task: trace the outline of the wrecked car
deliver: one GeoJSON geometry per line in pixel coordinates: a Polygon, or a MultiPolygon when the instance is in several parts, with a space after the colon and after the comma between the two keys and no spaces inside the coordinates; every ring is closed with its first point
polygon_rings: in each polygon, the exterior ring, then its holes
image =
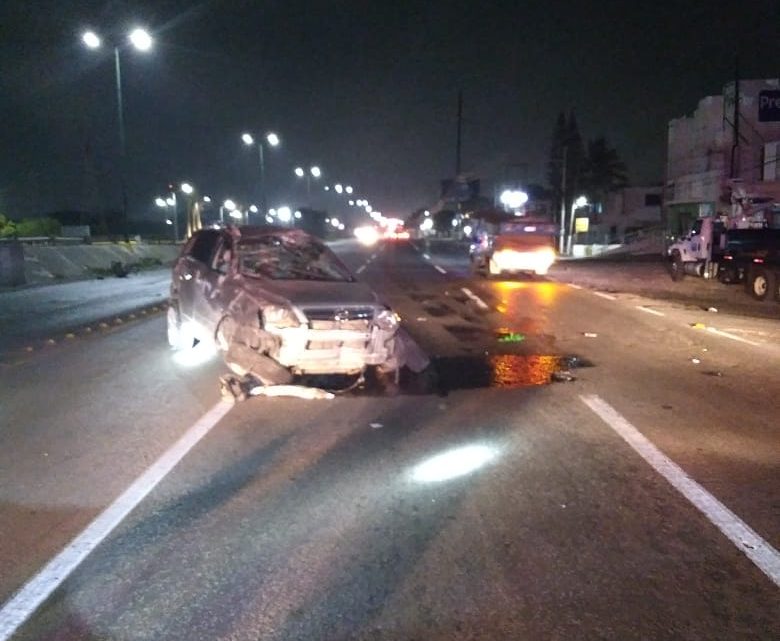
{"type": "Polygon", "coordinates": [[[196,232],[185,245],[174,267],[167,320],[169,342],[174,349],[191,346],[194,341],[213,341],[232,371],[243,377],[250,377],[266,385],[286,385],[297,375],[362,375],[369,367],[385,378],[397,380],[397,372],[405,364],[417,371],[427,366],[427,359],[405,333],[399,330],[399,317],[379,300],[368,286],[360,282],[325,244],[302,230],[271,227],[229,227],[225,229],[206,229],[196,232]]]}

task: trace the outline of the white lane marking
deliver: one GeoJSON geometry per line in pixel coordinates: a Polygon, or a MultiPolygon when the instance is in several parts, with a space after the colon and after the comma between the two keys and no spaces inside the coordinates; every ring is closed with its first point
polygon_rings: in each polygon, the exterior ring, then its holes
{"type": "Polygon", "coordinates": [[[686,498],[769,578],[780,588],[780,553],[729,509],[708,492],[660,450],[615,409],[597,395],[584,395],[579,398],[627,443],[652,467],[686,498]]]}
{"type": "Polygon", "coordinates": [[[616,297],[606,293],[595,291],[593,291],[592,294],[599,297],[609,300],[613,301],[618,299],[616,297]]]}
{"type": "Polygon", "coordinates": [[[59,553],[54,557],[7,602],[0,608],[0,641],[6,641],[67,578],[81,563],[164,478],[191,449],[231,410],[234,405],[220,401],[194,424],[117,498],[59,553]]]}
{"type": "Polygon", "coordinates": [[[363,272],[367,266],[367,264],[364,264],[362,265],[356,269],[356,274],[359,274],[363,272]]]}
{"type": "Polygon", "coordinates": [[[479,308],[483,309],[488,309],[489,307],[481,298],[473,293],[470,289],[463,287],[461,289],[467,297],[476,303],[479,308]]]}
{"type": "Polygon", "coordinates": [[[576,284],[570,283],[567,285],[571,288],[578,290],[582,290],[584,288],[581,286],[576,284]]]}
{"type": "Polygon", "coordinates": [[[639,305],[638,304],[635,308],[646,313],[658,316],[664,317],[666,315],[663,313],[658,311],[651,308],[639,305]]]}
{"type": "Polygon", "coordinates": [[[423,257],[427,260],[431,260],[431,256],[429,254],[425,253],[423,253],[423,257]]]}
{"type": "Polygon", "coordinates": [[[761,344],[757,342],[751,341],[734,334],[717,329],[713,327],[707,327],[706,330],[710,333],[753,346],[761,346],[761,344]]]}
{"type": "Polygon", "coordinates": [[[434,265],[434,268],[438,271],[443,274],[446,274],[447,272],[446,270],[441,267],[437,265],[434,265]]]}

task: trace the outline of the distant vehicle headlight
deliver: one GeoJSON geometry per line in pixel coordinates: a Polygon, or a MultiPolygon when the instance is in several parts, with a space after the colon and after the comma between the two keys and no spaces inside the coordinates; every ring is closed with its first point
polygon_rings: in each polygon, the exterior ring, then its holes
{"type": "Polygon", "coordinates": [[[269,328],[282,329],[300,326],[300,322],[292,310],[288,307],[275,305],[269,305],[262,310],[261,317],[264,328],[269,328]]]}
{"type": "Polygon", "coordinates": [[[374,320],[374,324],[382,330],[385,331],[395,331],[398,327],[400,323],[400,318],[396,313],[389,309],[385,309],[377,314],[374,320]]]}

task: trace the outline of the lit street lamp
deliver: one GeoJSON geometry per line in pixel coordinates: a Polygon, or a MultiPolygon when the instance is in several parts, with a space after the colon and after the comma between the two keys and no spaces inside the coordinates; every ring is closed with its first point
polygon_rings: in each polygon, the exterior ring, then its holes
{"type": "Polygon", "coordinates": [[[260,173],[260,187],[261,207],[262,211],[266,211],[266,206],[265,171],[264,150],[265,143],[272,147],[277,147],[280,143],[280,138],[276,133],[270,132],[265,135],[265,142],[264,144],[263,140],[256,140],[252,134],[248,133],[243,133],[241,137],[244,144],[248,146],[257,145],[260,173]]]}
{"type": "Polygon", "coordinates": [[[220,221],[224,226],[224,211],[233,212],[236,208],[235,202],[230,199],[226,199],[220,207],[220,221]]]}
{"type": "Polygon", "coordinates": [[[576,209],[584,208],[589,204],[587,199],[583,194],[576,199],[572,203],[568,224],[569,230],[568,229],[567,249],[566,247],[567,254],[571,254],[573,245],[573,238],[575,231],[575,213],[576,209]]]}
{"type": "Polygon", "coordinates": [[[311,178],[314,177],[315,179],[319,178],[322,174],[321,169],[317,166],[312,166],[307,173],[302,167],[298,166],[294,170],[295,175],[299,178],[306,178],[307,195],[307,199],[310,199],[311,195],[311,178]]]}
{"type": "MultiPolygon", "coordinates": [[[[122,205],[123,226],[126,228],[128,213],[127,191],[125,174],[126,154],[126,138],[124,120],[124,110],[122,92],[120,50],[119,45],[114,45],[113,49],[114,55],[115,78],[117,101],[118,125],[120,145],[120,156],[119,171],[122,205]]],[[[128,36],[129,43],[138,51],[147,52],[151,49],[153,42],[151,35],[146,30],[136,27],[128,36]]],[[[84,45],[91,50],[98,50],[102,45],[102,39],[93,31],[86,31],[81,38],[84,45]]]]}
{"type": "Polygon", "coordinates": [[[185,182],[181,184],[181,192],[187,195],[191,195],[194,191],[194,189],[190,183],[185,182]]]}

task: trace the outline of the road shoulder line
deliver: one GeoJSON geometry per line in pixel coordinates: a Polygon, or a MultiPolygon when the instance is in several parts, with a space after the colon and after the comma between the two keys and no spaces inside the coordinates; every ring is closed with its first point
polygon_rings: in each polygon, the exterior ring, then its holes
{"type": "Polygon", "coordinates": [[[234,407],[221,400],[197,421],[117,498],[59,553],[54,557],[8,601],[0,609],[0,641],[7,641],[15,632],[68,577],[83,561],[169,473],[188,452],[234,407]]]}
{"type": "Polygon", "coordinates": [[[638,454],[692,504],[767,576],[776,586],[780,587],[780,553],[729,509],[689,476],[686,472],[670,459],[615,409],[597,395],[583,395],[579,399],[586,405],[609,426],[638,454]]]}

